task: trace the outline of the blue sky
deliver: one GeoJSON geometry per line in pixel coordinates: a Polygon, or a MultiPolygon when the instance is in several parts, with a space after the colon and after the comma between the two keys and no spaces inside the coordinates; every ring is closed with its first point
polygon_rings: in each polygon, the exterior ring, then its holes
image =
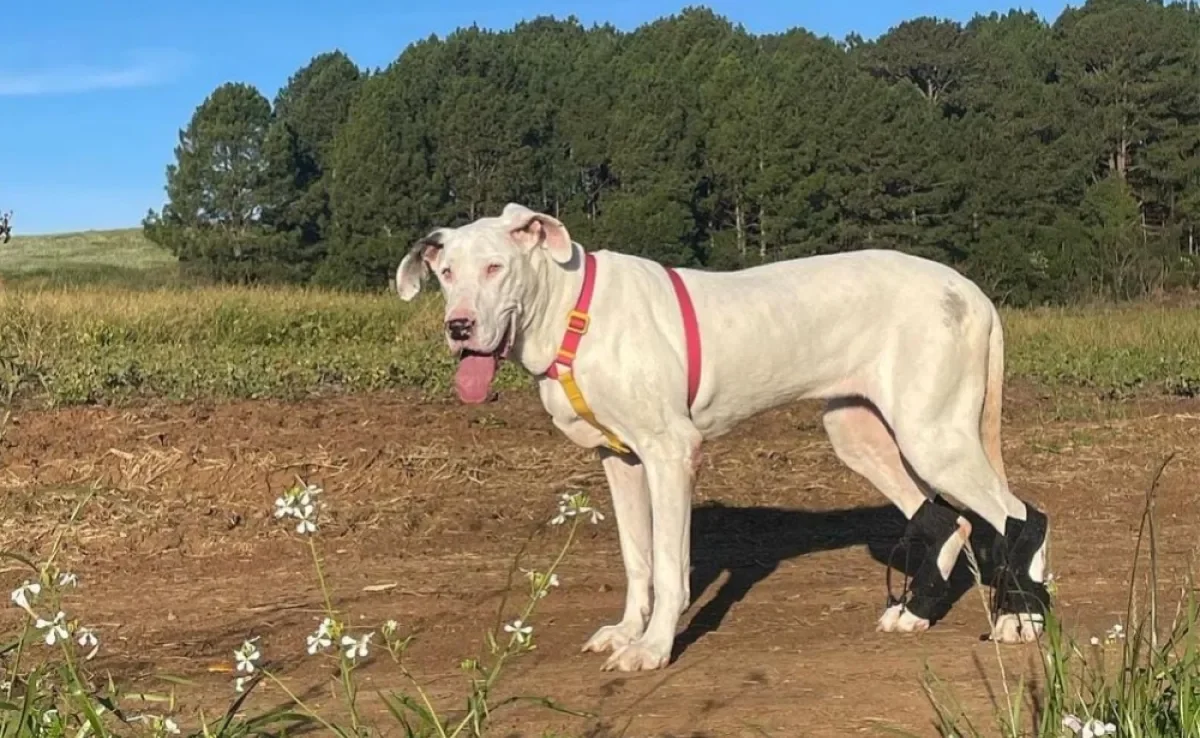
{"type": "Polygon", "coordinates": [[[254,83],[271,99],[289,75],[318,53],[339,47],[364,68],[389,64],[411,41],[473,23],[499,29],[536,15],[578,16],[585,24],[608,21],[625,31],[691,4],[702,4],[758,33],[798,26],[840,39],[853,30],[871,39],[902,20],[923,14],[966,21],[976,13],[1021,6],[1053,21],[1067,4],[1059,0],[881,0],[846,2],[815,0],[606,0],[602,2],[531,0],[442,0],[415,11],[415,0],[338,0],[206,0],[202,2],[127,0],[105,3],[94,0],[44,0],[6,3],[0,21],[6,31],[0,47],[0,209],[14,211],[14,231],[25,234],[136,226],[150,207],[159,208],[164,200],[165,166],[172,160],[178,132],[204,97],[219,84],[232,80],[254,83]]]}

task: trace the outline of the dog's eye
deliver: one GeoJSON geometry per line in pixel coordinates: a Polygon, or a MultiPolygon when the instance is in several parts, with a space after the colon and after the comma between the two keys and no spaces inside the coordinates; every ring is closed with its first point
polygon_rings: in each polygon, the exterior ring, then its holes
{"type": "Polygon", "coordinates": [[[486,274],[489,276],[493,276],[499,272],[502,268],[502,265],[498,264],[489,264],[486,269],[486,274]]]}
{"type": "Polygon", "coordinates": [[[440,274],[444,280],[450,280],[452,276],[452,270],[448,267],[446,267],[441,270],[440,274]]]}

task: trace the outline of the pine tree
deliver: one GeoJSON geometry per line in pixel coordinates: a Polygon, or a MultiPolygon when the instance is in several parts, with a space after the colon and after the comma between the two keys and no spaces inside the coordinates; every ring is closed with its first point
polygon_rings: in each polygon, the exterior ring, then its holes
{"type": "Polygon", "coordinates": [[[270,278],[287,278],[286,252],[290,239],[270,226],[279,208],[280,177],[288,176],[271,165],[270,156],[280,148],[270,134],[272,126],[270,103],[253,86],[230,82],[216,89],[196,110],[187,127],[180,132],[175,162],[167,168],[167,192],[169,200],[161,216],[152,213],[147,224],[150,235],[175,253],[183,264],[219,278],[243,281],[270,278]]]}
{"type": "Polygon", "coordinates": [[[279,91],[274,102],[275,134],[279,142],[278,166],[291,172],[288,191],[280,193],[286,207],[277,224],[277,229],[294,231],[299,244],[294,260],[309,275],[326,254],[326,241],[329,237],[332,213],[329,201],[329,185],[335,174],[332,167],[332,155],[336,134],[346,120],[361,79],[360,71],[346,55],[340,52],[331,52],[315,56],[309,64],[290,77],[286,85],[279,91]]]}
{"type": "Polygon", "coordinates": [[[993,297],[1011,304],[1058,303],[1097,295],[1127,299],[1167,285],[1197,285],[1200,273],[1200,15],[1194,5],[1144,0],[1088,0],[1051,23],[1021,10],[977,16],[964,24],[924,16],[903,22],[876,40],[819,38],[803,29],[758,36],[699,6],[628,31],[541,16],[499,32],[470,27],[412,44],[384,71],[366,74],[338,50],[318,55],[289,78],[271,106],[250,85],[224,84],[204,101],[185,130],[167,176],[169,203],[145,220],[147,234],[221,279],[286,279],[382,290],[411,241],[435,225],[458,225],[518,201],[557,215],[590,248],[611,248],[674,264],[726,269],[797,256],[861,248],[897,248],[949,263],[979,282],[993,297]]]}
{"type": "Polygon", "coordinates": [[[344,124],[338,128],[330,154],[329,197],[331,216],[328,255],[314,279],[323,284],[381,289],[414,239],[427,230],[447,202],[447,194],[435,167],[432,139],[433,111],[430,104],[438,98],[438,76],[443,48],[434,41],[414,45],[390,68],[361,82],[344,124]]]}

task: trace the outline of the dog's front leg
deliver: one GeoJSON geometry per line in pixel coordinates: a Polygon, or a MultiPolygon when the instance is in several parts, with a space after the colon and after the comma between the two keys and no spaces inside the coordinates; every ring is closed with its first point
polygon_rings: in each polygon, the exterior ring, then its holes
{"type": "Polygon", "coordinates": [[[602,463],[610,489],[627,584],[624,614],[619,624],[601,627],[583,646],[583,651],[601,652],[623,648],[643,634],[651,611],[650,584],[652,555],[651,542],[651,507],[644,465],[635,457],[624,457],[602,449],[602,463]]]}
{"type": "Polygon", "coordinates": [[[652,614],[645,632],[641,637],[613,653],[604,666],[604,670],[634,671],[659,669],[666,666],[670,658],[679,618],[687,604],[685,583],[688,572],[684,570],[689,560],[691,501],[695,472],[694,460],[699,456],[699,440],[693,443],[673,444],[666,442],[654,443],[653,453],[643,454],[652,509],[653,555],[652,563],[654,598],[652,614]]]}

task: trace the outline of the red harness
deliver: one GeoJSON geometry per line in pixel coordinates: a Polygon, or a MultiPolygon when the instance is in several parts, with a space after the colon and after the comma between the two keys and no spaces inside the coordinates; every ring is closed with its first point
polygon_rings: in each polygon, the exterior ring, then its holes
{"type": "MultiPolygon", "coordinates": [[[[582,336],[587,332],[590,322],[589,310],[595,287],[596,262],[593,253],[584,253],[583,284],[574,308],[568,315],[568,324],[558,354],[546,372],[547,376],[560,381],[578,414],[603,432],[614,450],[623,452],[628,450],[612,432],[598,423],[584,400],[571,374],[571,368],[582,336]],[[559,371],[560,364],[566,371],[559,371]]],[[[698,391],[701,367],[701,341],[695,309],[683,280],[673,268],[665,267],[674,288],[682,315],[687,357],[688,405],[689,413],[698,391]]]]}

